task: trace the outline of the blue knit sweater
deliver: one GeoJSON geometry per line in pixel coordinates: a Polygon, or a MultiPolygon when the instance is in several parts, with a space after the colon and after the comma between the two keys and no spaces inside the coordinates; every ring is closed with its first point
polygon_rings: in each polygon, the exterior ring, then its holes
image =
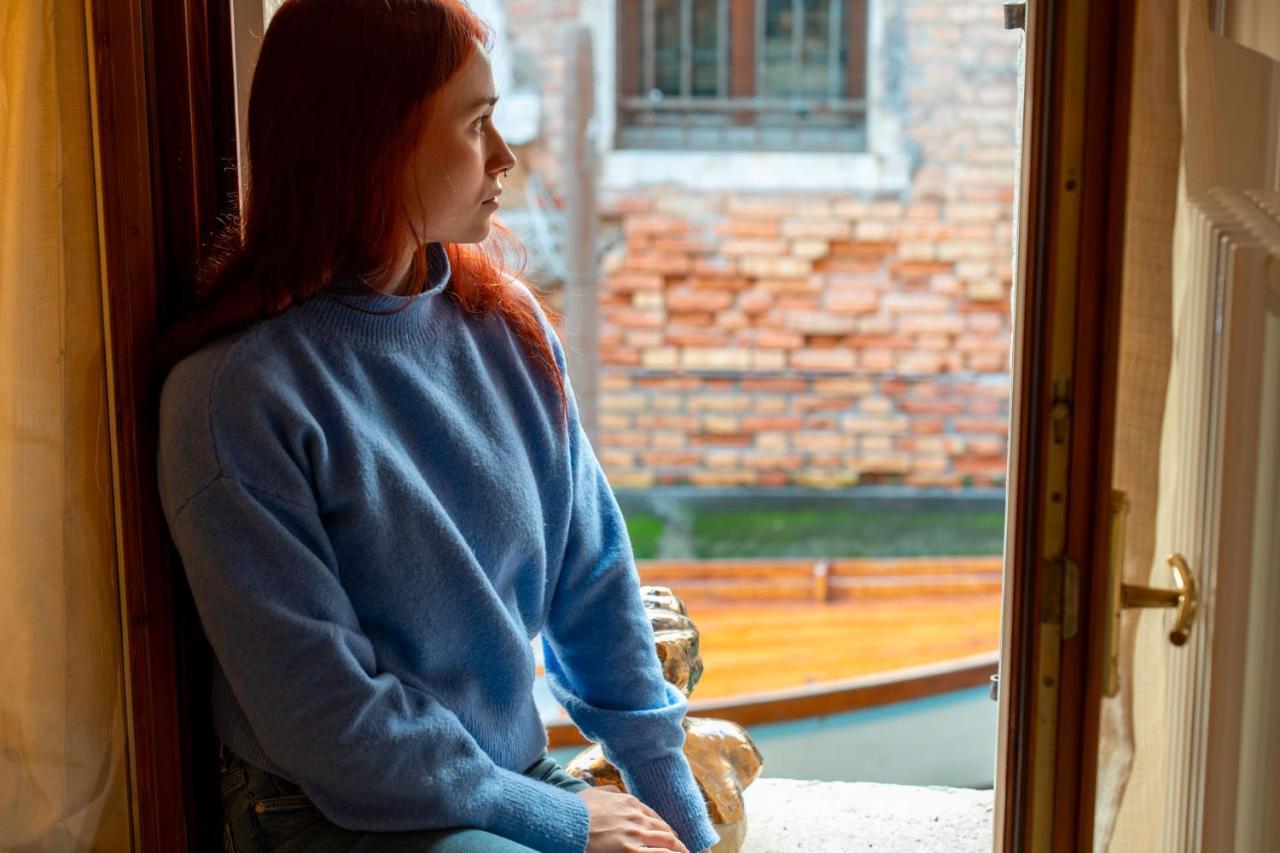
{"type": "MultiPolygon", "coordinates": [[[[692,851],[710,847],[716,836],[682,750],[685,699],[662,678],[622,516],[571,404],[566,425],[555,393],[501,317],[465,314],[448,292],[448,262],[438,244],[432,246],[432,286],[416,298],[332,290],[203,348],[180,363],[166,380],[161,404],[159,470],[163,506],[216,661],[213,710],[216,730],[231,750],[255,765],[296,782],[330,820],[351,830],[398,831],[463,826],[481,828],[544,851],[583,851],[590,823],[583,799],[520,773],[540,757],[548,742],[531,691],[536,669],[530,641],[541,631],[549,686],[583,733],[602,744],[632,792],[659,812],[692,851]]],[[[563,374],[564,355],[543,317],[563,374]]]]}

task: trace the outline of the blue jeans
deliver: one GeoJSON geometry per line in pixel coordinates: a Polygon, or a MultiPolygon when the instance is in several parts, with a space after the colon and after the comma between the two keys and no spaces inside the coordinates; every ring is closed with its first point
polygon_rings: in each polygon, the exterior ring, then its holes
{"type": "MultiPolygon", "coordinates": [[[[364,832],[345,829],[327,820],[295,784],[258,768],[239,758],[223,747],[221,786],[224,816],[224,846],[226,853],[289,853],[293,851],[312,853],[504,853],[536,853],[530,848],[495,834],[472,828],[458,828],[404,832],[364,832]]],[[[566,772],[545,753],[542,758],[525,771],[525,775],[574,792],[590,787],[566,772]]]]}

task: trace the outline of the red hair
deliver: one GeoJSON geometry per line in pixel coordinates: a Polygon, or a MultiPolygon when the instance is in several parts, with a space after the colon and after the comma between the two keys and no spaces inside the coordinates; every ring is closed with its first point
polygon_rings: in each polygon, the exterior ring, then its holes
{"type": "MultiPolygon", "coordinates": [[[[483,46],[491,45],[491,31],[459,0],[285,0],[265,33],[253,78],[249,104],[247,174],[239,218],[226,226],[199,275],[196,310],[175,325],[161,343],[158,362],[164,372],[210,339],[244,328],[315,295],[336,279],[370,278],[386,270],[401,249],[404,176],[418,142],[432,96],[483,46]]],[[[453,270],[446,292],[471,314],[498,313],[504,318],[538,368],[558,390],[563,412],[567,412],[563,379],[536,310],[506,267],[510,257],[523,254],[511,232],[494,222],[494,234],[482,244],[444,244],[453,270]]],[[[419,249],[412,259],[409,294],[422,291],[428,280],[426,253],[419,249]]]]}

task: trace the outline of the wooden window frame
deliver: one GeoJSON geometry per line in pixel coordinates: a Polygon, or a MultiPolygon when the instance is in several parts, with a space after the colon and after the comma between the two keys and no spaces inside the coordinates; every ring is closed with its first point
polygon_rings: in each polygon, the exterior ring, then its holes
{"type": "MultiPolygon", "coordinates": [[[[1091,850],[1100,683],[1105,669],[1097,613],[1105,593],[1112,422],[1123,226],[1132,15],[1104,0],[1053,0],[1029,8],[1029,99],[1020,270],[1019,355],[1014,416],[1020,441],[1010,465],[1011,490],[996,823],[997,851],[1091,850]],[[1056,523],[1078,569],[1077,632],[1049,649],[1042,640],[1055,597],[1060,629],[1064,585],[1053,591],[1043,558],[1046,531],[1056,523]],[[1073,377],[1066,515],[1051,522],[1049,429],[1056,404],[1051,372],[1067,363],[1073,377]],[[1047,672],[1054,674],[1054,690],[1041,689],[1047,672]],[[1054,350],[1067,339],[1089,345],[1054,350]]],[[[93,98],[109,344],[109,387],[127,664],[126,690],[135,849],[147,851],[218,850],[220,815],[207,699],[208,653],[163,522],[155,480],[154,390],[149,359],[157,336],[190,286],[194,263],[236,187],[230,11],[227,0],[90,0],[93,98]]]]}
{"type": "Polygon", "coordinates": [[[108,356],[112,444],[118,507],[117,530],[122,592],[132,824],[135,849],[146,851],[212,851],[221,850],[221,805],[208,691],[211,659],[186,582],[171,544],[159,502],[155,468],[158,389],[151,359],[158,336],[191,294],[195,266],[221,215],[236,198],[234,99],[226,96],[231,91],[230,8],[223,0],[89,0],[89,17],[96,160],[109,347],[108,356]]]}
{"type": "Polygon", "coordinates": [[[1011,445],[1001,666],[1001,700],[995,807],[995,853],[1092,851],[1102,683],[1106,673],[1105,641],[1115,414],[1134,28],[1132,9],[1102,0],[1050,0],[1028,5],[1023,156],[1015,328],[1013,432],[1020,439],[1011,445]]]}

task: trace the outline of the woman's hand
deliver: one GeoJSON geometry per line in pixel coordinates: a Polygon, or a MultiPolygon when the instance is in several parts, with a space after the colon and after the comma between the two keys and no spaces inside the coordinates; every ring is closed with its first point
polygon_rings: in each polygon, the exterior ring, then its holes
{"type": "Polygon", "coordinates": [[[581,791],[577,794],[586,802],[591,817],[587,853],[636,853],[656,851],[667,853],[689,853],[668,824],[653,810],[631,795],[622,793],[618,787],[610,785],[581,791]]]}

